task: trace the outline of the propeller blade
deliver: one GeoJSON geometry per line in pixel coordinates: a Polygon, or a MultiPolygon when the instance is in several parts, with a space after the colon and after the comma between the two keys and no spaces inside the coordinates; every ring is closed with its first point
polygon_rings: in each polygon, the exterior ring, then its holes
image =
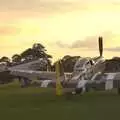
{"type": "Polygon", "coordinates": [[[100,58],[103,54],[103,38],[101,37],[99,37],[99,48],[100,58]]]}

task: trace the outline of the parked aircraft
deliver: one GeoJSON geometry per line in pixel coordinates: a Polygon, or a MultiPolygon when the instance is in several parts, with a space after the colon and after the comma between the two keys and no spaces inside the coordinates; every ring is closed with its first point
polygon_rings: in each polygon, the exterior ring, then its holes
{"type": "MultiPolygon", "coordinates": [[[[72,88],[74,89],[73,94],[82,93],[89,90],[89,88],[92,88],[96,90],[102,89],[106,89],[109,90],[113,88],[117,88],[119,86],[120,82],[119,83],[120,73],[104,73],[105,65],[105,60],[103,56],[103,41],[102,37],[99,37],[98,41],[99,45],[99,51],[100,55],[97,57],[92,58],[88,57],[83,58],[79,58],[75,65],[72,73],[65,73],[62,66],[62,63],[59,59],[60,75],[60,81],[64,89],[65,88],[72,88]]],[[[39,71],[39,67],[44,64],[45,66],[47,63],[42,57],[41,59],[35,60],[25,63],[20,64],[15,66],[8,67],[5,65],[1,64],[2,67],[0,67],[0,77],[2,74],[2,78],[3,80],[3,76],[5,80],[6,76],[11,76],[6,79],[18,78],[20,82],[23,87],[27,85],[29,85],[36,80],[39,81],[39,86],[42,87],[56,87],[56,72],[46,71],[39,71]]]]}
{"type": "MultiPolygon", "coordinates": [[[[60,60],[59,63],[60,67],[61,65],[60,72],[60,79],[63,86],[63,87],[68,88],[75,88],[79,85],[79,81],[86,80],[91,80],[92,76],[94,76],[94,74],[100,71],[103,71],[105,66],[104,64],[103,51],[103,42],[102,37],[99,37],[98,41],[99,45],[99,49],[100,55],[98,57],[90,58],[82,58],[78,59],[78,60],[75,65],[72,73],[64,73],[64,70],[62,68],[62,64],[60,60]]],[[[7,69],[10,73],[10,75],[12,75],[16,77],[21,81],[22,85],[22,86],[26,85],[32,81],[39,80],[40,80],[41,87],[42,86],[46,86],[46,87],[50,86],[55,87],[56,79],[56,72],[46,71],[38,71],[35,66],[36,66],[36,63],[39,66],[41,62],[45,61],[43,59],[38,59],[40,60],[36,60],[26,63],[25,63],[11,67],[7,68],[7,69]]],[[[44,64],[48,64],[45,62],[44,62],[44,64]]]]}

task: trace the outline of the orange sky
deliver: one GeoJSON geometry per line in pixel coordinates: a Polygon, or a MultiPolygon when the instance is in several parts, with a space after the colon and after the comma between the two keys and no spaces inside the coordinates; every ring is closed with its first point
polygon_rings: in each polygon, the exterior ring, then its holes
{"type": "Polygon", "coordinates": [[[102,0],[0,0],[0,17],[1,15],[0,24],[0,38],[1,42],[0,47],[0,56],[6,55],[10,57],[16,53],[20,53],[27,48],[32,46],[33,42],[39,42],[43,44],[47,49],[49,54],[53,55],[53,61],[67,54],[73,55],[88,56],[94,56],[99,55],[97,48],[97,39],[99,35],[104,36],[104,47],[105,49],[104,54],[106,58],[114,56],[119,56],[120,46],[120,0],[106,0],[105,2],[102,0]]]}

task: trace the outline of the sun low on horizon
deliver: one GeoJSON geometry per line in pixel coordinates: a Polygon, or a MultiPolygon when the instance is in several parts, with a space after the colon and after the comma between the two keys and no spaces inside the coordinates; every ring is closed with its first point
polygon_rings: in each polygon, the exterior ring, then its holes
{"type": "Polygon", "coordinates": [[[5,56],[11,57],[13,55],[17,53],[19,54],[26,49],[31,47],[35,43],[39,43],[43,44],[46,48],[48,53],[52,55],[54,60],[55,60],[66,55],[72,55],[72,56],[76,55],[89,57],[97,56],[99,55],[97,42],[99,36],[102,36],[104,41],[104,55],[106,58],[110,58],[114,56],[119,56],[120,48],[120,2],[119,0],[105,0],[107,1],[99,0],[18,0],[0,0],[0,17],[1,15],[0,24],[0,38],[1,42],[0,47],[0,57],[5,56]]]}

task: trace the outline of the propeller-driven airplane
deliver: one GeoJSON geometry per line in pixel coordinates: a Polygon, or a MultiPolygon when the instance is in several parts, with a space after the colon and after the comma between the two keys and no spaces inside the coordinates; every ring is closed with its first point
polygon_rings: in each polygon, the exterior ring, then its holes
{"type": "Polygon", "coordinates": [[[92,58],[82,58],[78,59],[78,60],[75,65],[74,68],[72,75],[72,77],[73,75],[72,80],[77,79],[81,78],[79,77],[86,79],[91,79],[92,76],[96,73],[100,71],[103,71],[104,69],[104,62],[105,60],[103,56],[103,42],[102,37],[99,37],[99,41],[98,39],[99,44],[99,48],[100,56],[92,58]]]}
{"type": "MultiPolygon", "coordinates": [[[[103,42],[102,37],[99,37],[98,41],[99,43],[99,48],[100,56],[93,58],[82,58],[78,59],[78,60],[75,65],[72,73],[64,73],[64,70],[62,70],[62,64],[63,63],[59,62],[61,67],[60,70],[61,71],[60,78],[61,82],[64,83],[64,87],[71,87],[75,86],[78,82],[78,81],[83,79],[88,80],[90,80],[94,74],[98,72],[103,70],[104,68],[104,59],[102,55],[103,53],[103,42]]],[[[38,71],[35,66],[37,65],[39,66],[42,61],[41,59],[34,61],[18,65],[11,67],[8,68],[8,71],[9,69],[11,75],[18,77],[21,80],[19,81],[24,81],[21,83],[28,83],[25,81],[34,80],[40,80],[42,85],[43,84],[46,83],[46,88],[50,83],[52,86],[52,82],[54,85],[56,81],[56,72],[46,71],[38,71]],[[48,80],[48,84],[47,82],[48,80]]]]}
{"type": "MultiPolygon", "coordinates": [[[[73,94],[78,93],[85,92],[89,86],[93,86],[94,88],[96,87],[92,85],[95,83],[96,83],[96,78],[97,80],[98,76],[102,76],[98,79],[99,82],[103,75],[104,76],[108,76],[105,78],[110,78],[111,80],[110,75],[112,76],[113,75],[113,74],[108,73],[102,74],[105,68],[105,60],[103,56],[103,41],[102,37],[99,37],[98,41],[99,45],[99,52],[101,54],[97,57],[91,58],[85,57],[87,58],[79,58],[74,66],[73,72],[71,73],[64,73],[64,72],[61,61],[58,61],[59,65],[60,75],[60,81],[64,89],[65,88],[75,88],[75,90],[73,93],[73,94]]],[[[40,71],[38,70],[39,66],[45,64],[47,64],[44,59],[38,59],[40,60],[36,60],[26,63],[25,63],[11,67],[5,68],[4,72],[5,71],[9,71],[9,74],[18,78],[19,78],[20,82],[21,82],[22,86],[27,85],[31,83],[31,81],[39,80],[40,87],[56,87],[56,72],[46,71],[40,71]],[[37,66],[38,68],[36,68],[37,66]]]]}

